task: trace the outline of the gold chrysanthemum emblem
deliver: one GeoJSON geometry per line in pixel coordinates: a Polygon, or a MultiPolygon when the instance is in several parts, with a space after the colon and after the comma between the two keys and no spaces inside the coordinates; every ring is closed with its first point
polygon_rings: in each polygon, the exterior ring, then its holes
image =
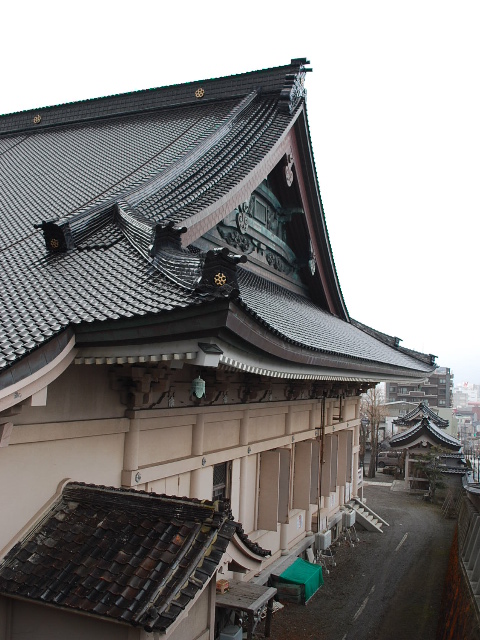
{"type": "Polygon", "coordinates": [[[59,247],[59,243],[58,239],[54,238],[53,237],[50,241],[50,244],[51,248],[56,249],[60,248],[59,247]]]}
{"type": "Polygon", "coordinates": [[[205,92],[206,91],[202,88],[200,88],[196,90],[195,93],[196,98],[202,98],[204,96],[205,92]]]}
{"type": "Polygon", "coordinates": [[[220,286],[226,285],[227,279],[224,273],[217,273],[214,277],[214,281],[215,285],[220,286]]]}
{"type": "Polygon", "coordinates": [[[40,123],[42,118],[40,118],[42,117],[38,114],[34,116],[33,120],[34,124],[38,124],[40,123]]]}

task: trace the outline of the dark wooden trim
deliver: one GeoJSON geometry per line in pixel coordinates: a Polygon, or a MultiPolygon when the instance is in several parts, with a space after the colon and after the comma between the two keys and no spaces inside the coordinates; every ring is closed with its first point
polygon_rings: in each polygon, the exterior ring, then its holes
{"type": "Polygon", "coordinates": [[[147,316],[110,322],[99,322],[79,326],[76,331],[76,345],[82,347],[103,345],[110,346],[125,344],[164,343],[174,340],[196,340],[206,337],[218,337],[234,347],[242,349],[251,355],[257,351],[288,363],[295,363],[302,366],[319,367],[351,371],[353,375],[372,375],[380,379],[384,376],[416,377],[427,374],[411,369],[392,366],[381,363],[357,359],[326,352],[321,352],[288,342],[254,319],[234,301],[223,300],[216,302],[151,316],[147,316]]]}
{"type": "Polygon", "coordinates": [[[225,326],[229,303],[228,299],[216,302],[170,311],[158,314],[106,322],[98,322],[80,325],[76,330],[76,339],[77,345],[82,347],[104,345],[159,343],[175,340],[192,339],[218,335],[220,329],[225,326]]]}
{"type": "Polygon", "coordinates": [[[303,198],[306,199],[303,203],[307,217],[310,234],[315,243],[317,263],[320,278],[331,307],[330,311],[342,319],[349,321],[349,316],[340,285],[334,262],[332,250],[328,234],[315,167],[305,106],[303,106],[300,115],[294,123],[292,139],[296,161],[295,168],[303,198]],[[298,161],[300,156],[302,162],[298,161]]]}

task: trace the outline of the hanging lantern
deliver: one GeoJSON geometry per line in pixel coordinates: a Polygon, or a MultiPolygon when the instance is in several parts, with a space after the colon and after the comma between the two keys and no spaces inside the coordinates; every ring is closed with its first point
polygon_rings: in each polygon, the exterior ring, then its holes
{"type": "Polygon", "coordinates": [[[199,376],[192,381],[191,390],[191,395],[199,399],[205,397],[205,381],[199,376]]]}

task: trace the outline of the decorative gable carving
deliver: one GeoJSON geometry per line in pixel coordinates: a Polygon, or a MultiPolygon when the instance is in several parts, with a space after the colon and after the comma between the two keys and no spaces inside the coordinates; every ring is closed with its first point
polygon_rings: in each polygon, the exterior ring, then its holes
{"type": "MultiPolygon", "coordinates": [[[[283,275],[287,276],[296,281],[300,280],[299,270],[300,264],[295,253],[287,242],[287,232],[286,225],[297,215],[305,215],[302,207],[283,207],[269,187],[266,180],[255,191],[250,198],[235,209],[216,227],[216,234],[233,249],[247,255],[251,255],[258,261],[283,275]]],[[[212,233],[206,235],[212,237],[212,233]]]]}

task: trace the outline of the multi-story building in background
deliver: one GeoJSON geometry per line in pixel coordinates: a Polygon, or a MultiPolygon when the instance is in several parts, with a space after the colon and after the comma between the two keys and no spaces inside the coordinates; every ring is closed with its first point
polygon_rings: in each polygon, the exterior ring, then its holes
{"type": "Polygon", "coordinates": [[[459,385],[455,385],[453,389],[453,407],[465,407],[472,403],[476,403],[480,401],[480,385],[467,382],[463,382],[463,383],[459,385]]]}
{"type": "Polygon", "coordinates": [[[409,383],[402,382],[402,383],[386,382],[386,398],[387,402],[407,402],[417,404],[422,401],[432,407],[445,408],[452,406],[453,379],[454,376],[449,367],[439,367],[422,383],[415,382],[409,383]]]}

